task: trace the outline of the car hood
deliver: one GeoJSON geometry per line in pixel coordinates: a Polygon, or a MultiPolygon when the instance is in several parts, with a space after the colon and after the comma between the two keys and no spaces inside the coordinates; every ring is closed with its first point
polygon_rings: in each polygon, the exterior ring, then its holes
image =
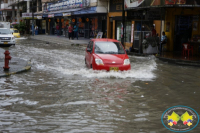
{"type": "Polygon", "coordinates": [[[0,34],[0,37],[15,37],[11,34],[0,34]]]}
{"type": "Polygon", "coordinates": [[[121,64],[125,61],[123,60],[129,57],[125,54],[95,54],[94,57],[97,58],[102,59],[102,61],[106,64],[121,64]]]}

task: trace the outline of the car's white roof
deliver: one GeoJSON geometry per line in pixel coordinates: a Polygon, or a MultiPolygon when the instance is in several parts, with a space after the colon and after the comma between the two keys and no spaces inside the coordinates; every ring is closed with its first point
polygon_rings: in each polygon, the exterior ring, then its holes
{"type": "Polygon", "coordinates": [[[0,28],[1,29],[10,29],[8,28],[0,28]]]}

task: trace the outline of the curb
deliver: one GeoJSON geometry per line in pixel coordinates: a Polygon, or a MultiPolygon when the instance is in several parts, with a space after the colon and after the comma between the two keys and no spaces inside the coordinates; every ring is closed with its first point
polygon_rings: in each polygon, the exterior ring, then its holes
{"type": "Polygon", "coordinates": [[[24,72],[25,72],[31,69],[31,62],[28,62],[26,66],[22,69],[18,71],[14,72],[7,73],[3,74],[0,75],[0,79],[2,77],[7,77],[11,75],[18,74],[24,72]]]}
{"type": "Polygon", "coordinates": [[[138,56],[147,57],[151,55],[156,55],[154,54],[142,54],[131,52],[127,52],[127,55],[131,55],[138,56]]]}
{"type": "Polygon", "coordinates": [[[200,62],[198,61],[186,61],[178,59],[162,58],[164,57],[154,56],[157,58],[162,61],[177,65],[183,66],[187,66],[200,67],[200,62]]]}

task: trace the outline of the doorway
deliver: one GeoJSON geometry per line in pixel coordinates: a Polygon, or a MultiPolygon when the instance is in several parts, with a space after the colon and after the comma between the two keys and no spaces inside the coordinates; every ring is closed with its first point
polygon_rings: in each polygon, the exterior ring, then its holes
{"type": "Polygon", "coordinates": [[[182,45],[183,43],[187,43],[189,38],[190,39],[191,39],[192,31],[192,16],[176,16],[175,23],[175,32],[174,36],[175,34],[174,39],[174,51],[181,51],[182,49],[182,45]]]}

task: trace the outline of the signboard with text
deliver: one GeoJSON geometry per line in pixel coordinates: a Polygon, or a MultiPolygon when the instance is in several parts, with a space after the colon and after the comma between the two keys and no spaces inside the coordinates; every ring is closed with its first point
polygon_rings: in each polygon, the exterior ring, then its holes
{"type": "Polygon", "coordinates": [[[166,6],[166,7],[170,6],[170,7],[172,6],[173,8],[174,5],[182,7],[192,7],[192,6],[196,7],[200,7],[200,0],[124,0],[125,4],[124,2],[125,7],[124,7],[125,9],[132,8],[141,7],[139,8],[146,7],[155,7],[164,6],[162,7],[166,6]]]}
{"type": "MultiPolygon", "coordinates": [[[[32,19],[32,13],[22,13],[22,19],[32,19]]],[[[34,15],[34,19],[37,19],[37,16],[34,15]]]]}
{"type": "Polygon", "coordinates": [[[82,8],[84,6],[89,6],[89,4],[88,0],[68,0],[66,1],[62,1],[55,4],[49,3],[48,2],[47,9],[48,12],[53,11],[63,10],[75,8],[82,8]],[[84,3],[82,2],[84,1],[84,3]]]}
{"type": "Polygon", "coordinates": [[[123,0],[110,0],[110,12],[121,12],[122,10],[123,0]]]}

